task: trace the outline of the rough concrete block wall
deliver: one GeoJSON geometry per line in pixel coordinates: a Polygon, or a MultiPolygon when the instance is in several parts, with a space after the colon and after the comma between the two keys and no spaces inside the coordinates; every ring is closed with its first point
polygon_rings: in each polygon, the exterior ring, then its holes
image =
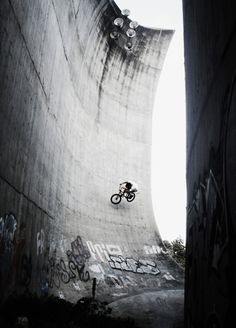
{"type": "Polygon", "coordinates": [[[230,327],[230,318],[234,322],[235,278],[236,274],[235,257],[236,241],[235,212],[235,182],[236,154],[235,150],[236,130],[235,112],[236,90],[235,86],[236,80],[236,5],[235,1],[221,1],[183,0],[184,16],[184,28],[186,83],[187,115],[187,176],[188,198],[186,287],[186,327],[230,327]]]}
{"type": "Polygon", "coordinates": [[[183,271],[166,255],[153,215],[150,191],[150,162],[152,107],[157,83],[173,31],[147,29],[139,26],[130,51],[124,49],[128,39],[123,31],[118,40],[110,38],[114,19],[120,15],[120,11],[113,1],[99,0],[44,0],[2,0],[0,8],[0,107],[1,136],[0,143],[0,292],[2,301],[13,292],[24,292],[26,288],[39,294],[52,293],[71,301],[75,301],[82,296],[91,295],[93,277],[97,279],[96,294],[109,301],[147,288],[169,291],[183,289],[183,271]],[[123,200],[119,205],[110,204],[110,196],[118,190],[118,184],[127,179],[135,180],[140,185],[140,190],[132,204],[123,200]]]}

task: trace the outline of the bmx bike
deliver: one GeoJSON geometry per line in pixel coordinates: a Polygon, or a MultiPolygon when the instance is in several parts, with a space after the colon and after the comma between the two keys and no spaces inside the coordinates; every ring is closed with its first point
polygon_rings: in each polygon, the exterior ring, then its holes
{"type": "Polygon", "coordinates": [[[135,194],[134,192],[130,192],[124,191],[126,192],[119,191],[121,192],[112,195],[110,199],[113,204],[119,204],[121,201],[124,196],[128,202],[132,202],[135,198],[135,194]]]}

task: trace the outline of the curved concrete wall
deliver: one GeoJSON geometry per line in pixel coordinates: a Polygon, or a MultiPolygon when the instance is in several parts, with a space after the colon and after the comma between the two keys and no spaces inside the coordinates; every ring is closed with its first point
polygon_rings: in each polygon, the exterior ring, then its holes
{"type": "Polygon", "coordinates": [[[90,0],[50,1],[3,0],[0,9],[1,60],[0,67],[1,110],[0,115],[1,128],[0,149],[0,236],[1,248],[0,252],[1,298],[5,297],[14,291],[22,292],[27,288],[40,294],[50,292],[74,301],[82,296],[91,295],[92,278],[97,277],[97,294],[108,300],[145,288],[172,289],[181,289],[183,281],[182,270],[166,255],[153,215],[150,191],[150,162],[152,110],[155,91],[167,49],[173,32],[166,30],[155,30],[138,27],[131,51],[124,49],[128,38],[125,34],[126,24],[117,40],[110,37],[110,32],[114,30],[113,20],[121,14],[114,2],[90,0]],[[118,205],[111,205],[110,197],[118,188],[119,183],[127,179],[135,180],[141,186],[134,202],[128,203],[124,200],[118,205]]]}

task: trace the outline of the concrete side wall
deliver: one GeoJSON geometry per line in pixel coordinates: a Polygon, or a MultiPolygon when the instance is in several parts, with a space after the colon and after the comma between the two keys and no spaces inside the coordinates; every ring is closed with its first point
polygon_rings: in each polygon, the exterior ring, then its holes
{"type": "Polygon", "coordinates": [[[236,210],[235,202],[236,134],[235,108],[236,92],[236,66],[235,62],[236,54],[236,1],[223,1],[183,0],[184,18],[185,57],[186,79],[187,121],[187,174],[188,196],[187,247],[186,294],[186,327],[230,327],[230,319],[235,321],[233,313],[233,302],[235,298],[235,276],[236,272],[235,261],[235,214],[236,210]]]}
{"type": "Polygon", "coordinates": [[[121,14],[113,1],[79,0],[44,1],[2,0],[0,10],[0,49],[1,53],[0,72],[1,107],[0,114],[1,129],[0,148],[0,276],[0,294],[3,299],[14,291],[22,292],[27,288],[40,294],[49,292],[73,301],[82,296],[91,295],[92,278],[98,278],[97,294],[109,300],[143,288],[158,288],[169,289],[182,288],[183,272],[166,256],[153,216],[150,191],[150,159],[152,110],[154,94],[165,56],[173,31],[146,29],[140,26],[137,30],[137,36],[132,39],[133,47],[131,51],[124,49],[128,39],[123,30],[118,40],[110,38],[110,32],[114,30],[113,20],[121,14]],[[135,180],[140,185],[140,190],[132,204],[122,200],[121,205],[111,205],[110,196],[118,190],[118,185],[127,179],[135,180]]]}

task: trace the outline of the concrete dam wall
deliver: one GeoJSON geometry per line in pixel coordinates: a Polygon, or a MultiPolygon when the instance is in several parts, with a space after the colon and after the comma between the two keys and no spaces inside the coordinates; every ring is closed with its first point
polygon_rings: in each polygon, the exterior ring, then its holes
{"type": "Polygon", "coordinates": [[[183,272],[166,253],[154,219],[151,200],[150,181],[151,126],[154,96],[164,60],[173,31],[148,29],[138,25],[132,38],[126,34],[130,20],[121,14],[120,10],[113,1],[97,0],[26,1],[2,0],[0,8],[0,160],[0,293],[2,301],[13,292],[23,292],[27,289],[40,294],[51,293],[71,301],[91,294],[92,279],[97,278],[97,295],[109,301],[148,289],[155,289],[166,292],[183,289],[183,272]],[[136,181],[140,188],[134,201],[129,204],[124,198],[118,206],[110,202],[111,195],[118,191],[118,184],[128,179],[136,181]],[[116,17],[123,17],[123,28],[113,24],[116,17]]]}

